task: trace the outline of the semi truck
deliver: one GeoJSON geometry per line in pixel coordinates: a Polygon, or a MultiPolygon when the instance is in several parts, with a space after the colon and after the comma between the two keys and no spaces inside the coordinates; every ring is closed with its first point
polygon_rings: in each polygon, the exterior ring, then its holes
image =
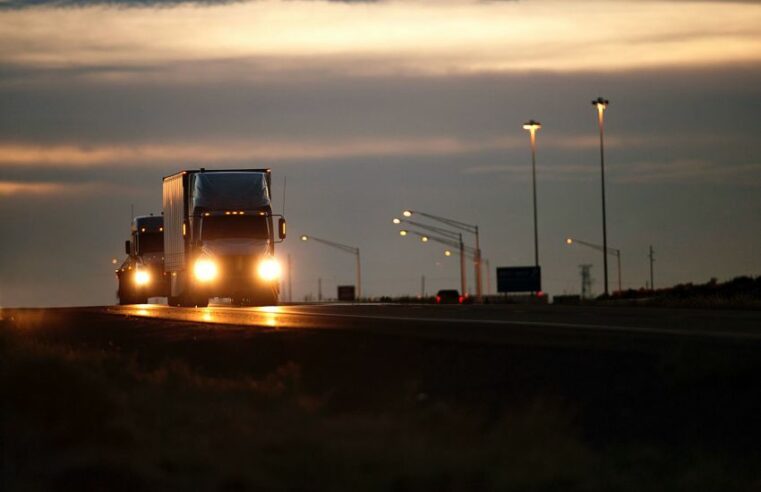
{"type": "Polygon", "coordinates": [[[169,278],[164,271],[163,217],[150,215],[134,217],[131,223],[131,238],[125,242],[125,251],[127,257],[116,271],[118,283],[117,296],[120,304],[137,304],[146,303],[150,297],[163,297],[169,294],[169,278]]]}
{"type": "Polygon", "coordinates": [[[164,242],[164,268],[170,282],[168,305],[207,307],[210,297],[230,298],[232,303],[238,305],[277,305],[279,293],[280,267],[275,258],[275,245],[286,238],[286,221],[282,215],[272,213],[271,198],[271,169],[209,170],[202,169],[181,171],[163,179],[164,242]]]}

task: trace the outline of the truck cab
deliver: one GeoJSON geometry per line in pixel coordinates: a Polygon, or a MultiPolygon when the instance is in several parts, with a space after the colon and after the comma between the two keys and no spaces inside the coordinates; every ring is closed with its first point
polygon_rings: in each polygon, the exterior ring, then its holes
{"type": "Polygon", "coordinates": [[[285,239],[285,219],[271,211],[270,169],[226,170],[208,170],[202,169],[181,172],[164,178],[163,200],[166,229],[164,237],[166,260],[163,267],[170,279],[169,305],[206,306],[211,297],[230,298],[235,305],[277,305],[279,294],[280,267],[275,257],[275,244],[285,239]]]}
{"type": "Polygon", "coordinates": [[[168,277],[164,273],[164,237],[163,217],[150,215],[135,217],[131,224],[131,238],[125,242],[125,252],[127,256],[116,272],[118,283],[118,289],[117,294],[120,304],[138,304],[147,303],[149,297],[162,297],[168,295],[169,287],[168,277]]]}

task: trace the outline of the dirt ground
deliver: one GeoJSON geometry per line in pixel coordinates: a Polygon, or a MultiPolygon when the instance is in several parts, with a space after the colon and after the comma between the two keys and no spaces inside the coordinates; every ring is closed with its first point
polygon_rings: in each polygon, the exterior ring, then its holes
{"type": "Polygon", "coordinates": [[[761,345],[746,343],[699,343],[692,341],[607,346],[591,340],[569,345],[469,343],[331,330],[274,330],[163,321],[59,311],[54,315],[6,315],[0,323],[0,381],[2,385],[2,490],[727,490],[761,490],[761,390],[761,345]]]}

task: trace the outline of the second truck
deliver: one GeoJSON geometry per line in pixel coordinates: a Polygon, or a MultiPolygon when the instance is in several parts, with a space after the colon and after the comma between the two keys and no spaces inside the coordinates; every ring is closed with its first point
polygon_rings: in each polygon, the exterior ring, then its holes
{"type": "Polygon", "coordinates": [[[211,297],[230,298],[233,304],[270,305],[277,303],[279,294],[280,267],[274,256],[276,244],[286,238],[286,223],[284,217],[272,213],[271,200],[271,171],[267,169],[227,170],[207,170],[203,169],[182,171],[163,179],[164,242],[164,267],[170,281],[168,304],[183,306],[207,306],[211,297]]]}

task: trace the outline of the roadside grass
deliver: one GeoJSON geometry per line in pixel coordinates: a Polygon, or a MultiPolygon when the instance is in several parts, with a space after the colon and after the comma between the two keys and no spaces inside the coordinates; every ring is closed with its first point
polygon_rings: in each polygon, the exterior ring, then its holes
{"type": "MultiPolygon", "coordinates": [[[[268,490],[548,490],[740,490],[761,485],[730,457],[714,450],[699,449],[675,457],[669,449],[631,442],[591,445],[579,423],[580,406],[549,394],[536,393],[507,407],[471,404],[427,396],[412,379],[397,397],[399,404],[364,410],[338,410],[330,404],[330,384],[318,395],[304,389],[302,368],[292,361],[272,368],[270,373],[257,378],[212,375],[175,358],[152,364],[119,350],[77,346],[37,338],[0,320],[0,386],[2,390],[2,490],[268,490]]],[[[674,384],[683,384],[689,377],[678,374],[674,384]]]]}

